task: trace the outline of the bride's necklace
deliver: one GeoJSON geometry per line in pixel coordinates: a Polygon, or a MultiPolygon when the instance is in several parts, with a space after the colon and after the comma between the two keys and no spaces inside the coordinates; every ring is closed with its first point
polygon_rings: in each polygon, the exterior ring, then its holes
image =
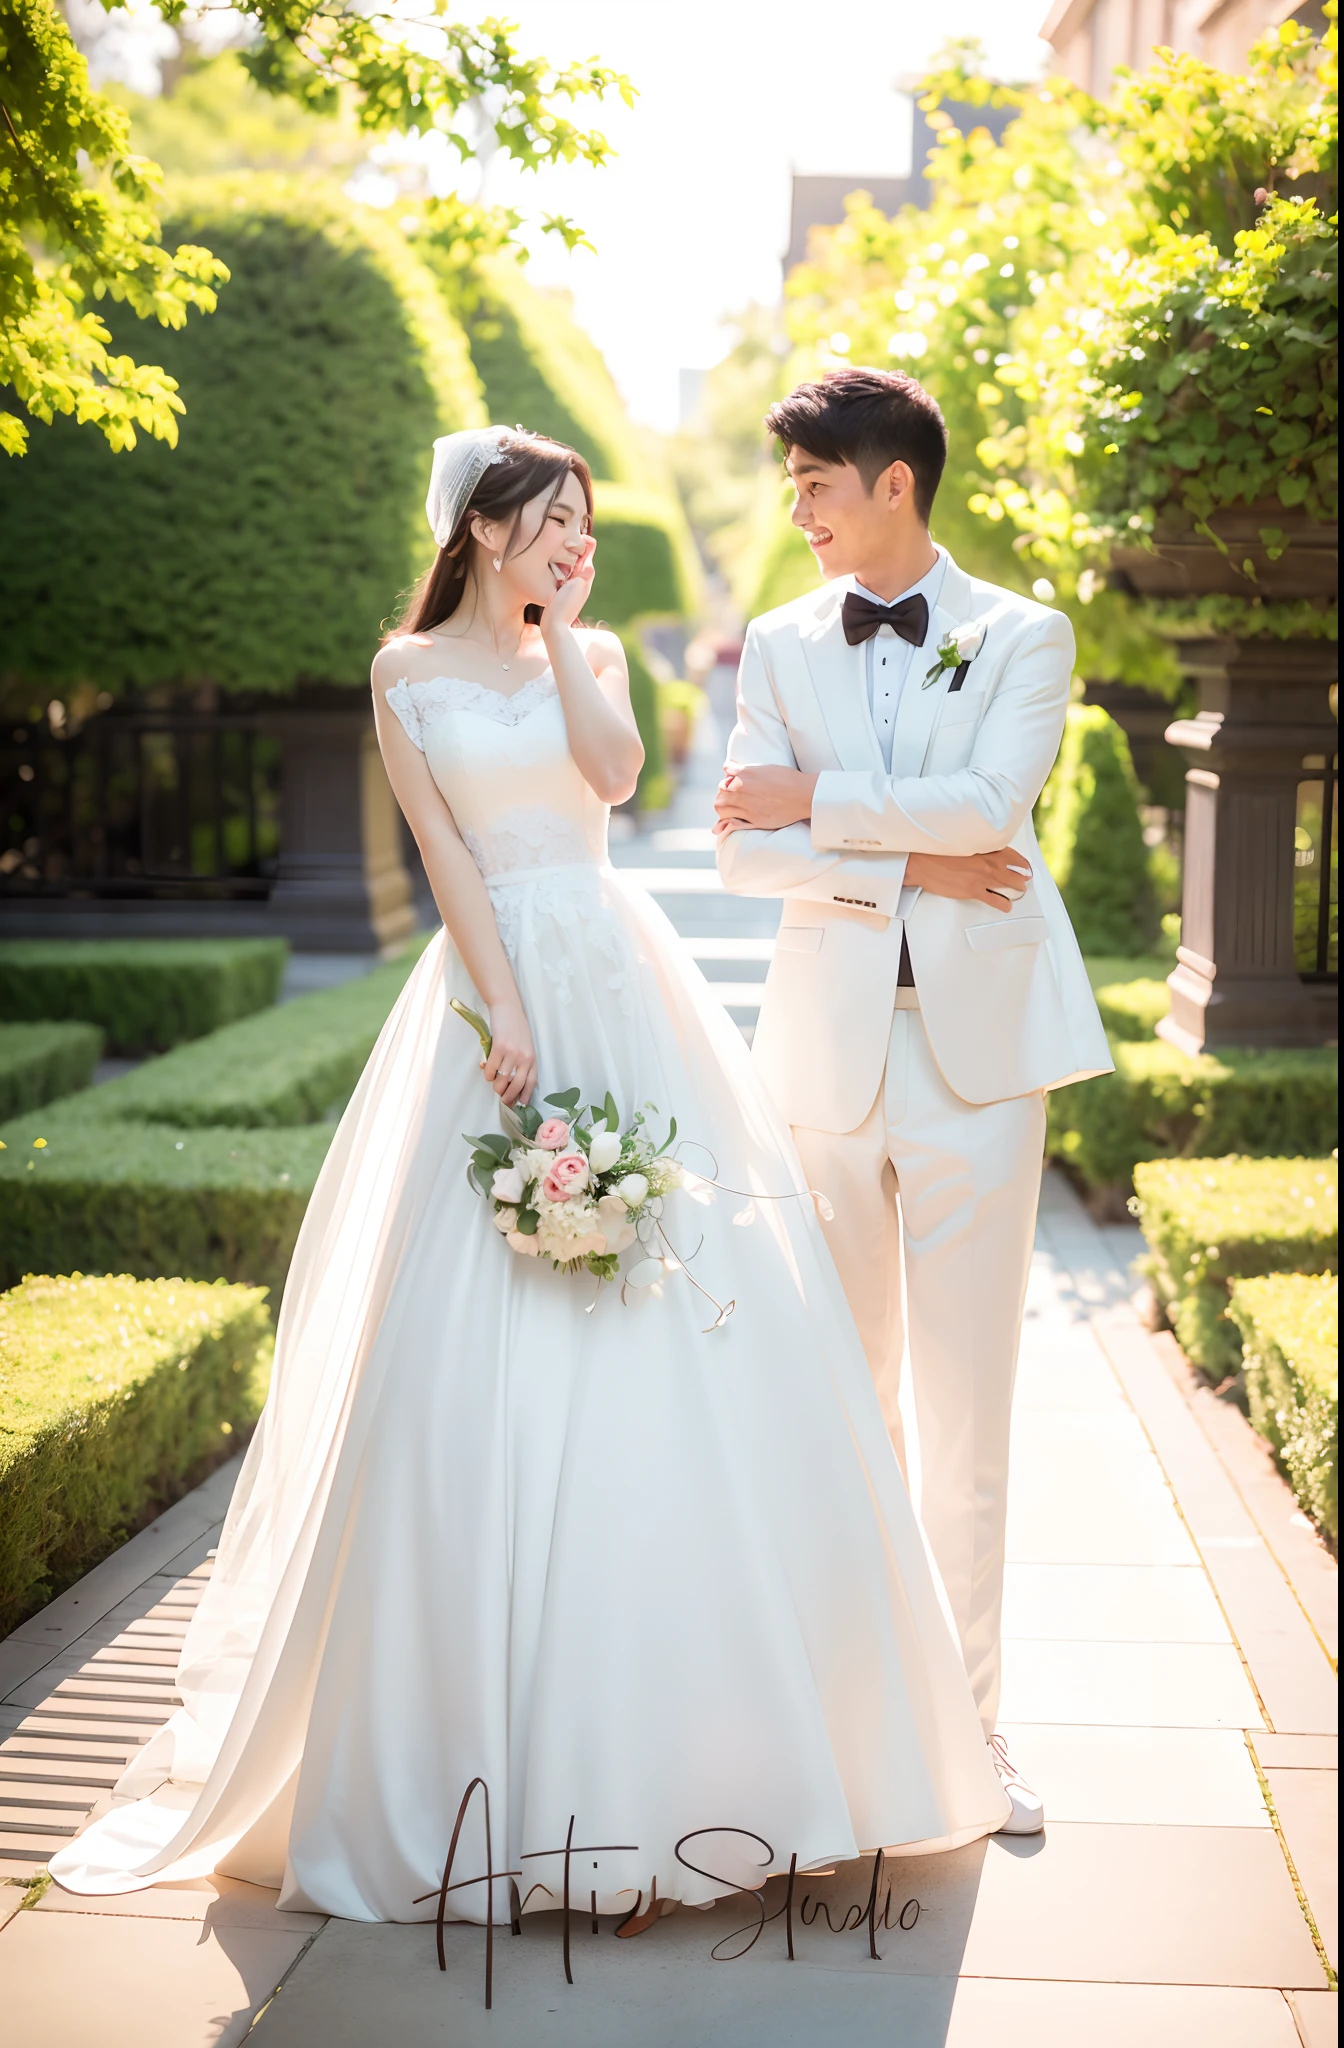
{"type": "MultiPolygon", "coordinates": [[[[511,672],[511,661],[504,661],[499,653],[497,645],[491,650],[505,675],[511,672]]],[[[520,644],[520,640],[513,651],[513,658],[516,659],[520,644]]],[[[452,638],[466,637],[461,635],[446,636],[452,638]]]]}

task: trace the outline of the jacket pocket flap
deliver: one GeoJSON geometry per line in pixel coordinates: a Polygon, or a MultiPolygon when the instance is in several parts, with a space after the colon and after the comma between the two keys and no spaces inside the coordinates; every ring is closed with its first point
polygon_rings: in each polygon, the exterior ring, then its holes
{"type": "Polygon", "coordinates": [[[820,950],[824,936],[824,926],[781,925],[777,933],[775,942],[776,950],[804,953],[814,953],[820,950]]]}
{"type": "Polygon", "coordinates": [[[1046,938],[1047,920],[1040,916],[1027,916],[1017,917],[1007,914],[996,922],[967,927],[964,934],[968,943],[975,951],[990,951],[1039,944],[1046,938]]]}

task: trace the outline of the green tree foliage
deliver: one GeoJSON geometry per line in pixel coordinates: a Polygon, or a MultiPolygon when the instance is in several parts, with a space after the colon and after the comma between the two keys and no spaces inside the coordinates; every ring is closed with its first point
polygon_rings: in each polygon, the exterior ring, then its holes
{"type": "MultiPolygon", "coordinates": [[[[112,353],[107,325],[86,302],[110,298],[170,328],[182,326],[190,306],[209,312],[226,269],[210,251],[186,242],[167,252],[156,214],[157,167],[129,152],[126,115],[90,88],[86,66],[53,0],[9,0],[0,29],[0,380],[29,414],[49,424],[57,413],[98,426],[114,449],[133,447],[137,428],[171,443],[182,403],[167,372],[112,353]]],[[[602,164],[611,152],[603,135],[576,125],[567,112],[579,100],[617,90],[630,101],[629,82],[594,59],[561,68],[519,52],[513,27],[492,18],[478,24],[451,20],[436,4],[431,34],[405,41],[393,17],[331,0],[254,0],[248,11],[256,38],[240,59],[258,85],[317,114],[332,115],[345,103],[364,133],[439,129],[466,159],[474,153],[482,112],[494,143],[527,169],[563,160],[602,164]]],[[[23,453],[29,433],[16,412],[0,412],[0,450],[23,453]]],[[[582,234],[566,217],[552,216],[541,223],[572,246],[582,234]]],[[[160,14],[171,25],[187,17],[190,0],[160,0],[160,14]]]]}
{"type": "MultiPolygon", "coordinates": [[[[1255,45],[1244,78],[1218,72],[1193,58],[1162,54],[1150,73],[1125,81],[1106,120],[1126,171],[1141,182],[1135,213],[1151,230],[1128,235],[1082,278],[1050,283],[1021,332],[1008,375],[1029,420],[1021,436],[1027,482],[1048,474],[1067,498],[1076,541],[1194,529],[1216,539],[1207,522],[1221,509],[1274,502],[1324,520],[1337,516],[1337,219],[1332,206],[1337,128],[1335,28],[1319,41],[1290,21],[1255,45]]],[[[1041,493],[1038,486],[1009,504],[1016,522],[1030,533],[1041,493]]],[[[1282,552],[1285,537],[1268,512],[1262,536],[1272,556],[1282,552]]]]}
{"type": "MultiPolygon", "coordinates": [[[[589,463],[594,476],[599,549],[592,612],[623,628],[643,617],[684,615],[693,608],[698,581],[694,549],[674,488],[653,445],[632,423],[600,352],[574,320],[566,295],[534,288],[513,258],[501,258],[476,264],[466,313],[473,363],[484,387],[486,408],[493,420],[547,434],[578,449],[589,463]]],[[[446,287],[454,299],[458,286],[451,278],[446,287]]],[[[429,257],[442,275],[440,258],[429,257]]]]}
{"type": "Polygon", "coordinates": [[[192,407],[176,452],[149,441],[116,458],[103,441],[60,419],[21,465],[0,472],[0,646],[9,679],[67,688],[88,680],[111,692],[209,680],[225,689],[282,691],[305,679],[363,686],[381,621],[422,564],[428,544],[423,519],[426,449],[437,434],[485,420],[464,337],[431,276],[392,223],[317,186],[247,175],[184,188],[172,226],[219,249],[234,275],[218,314],[168,338],[167,368],[191,389],[192,407]]]}
{"type": "Polygon", "coordinates": [[[114,85],[108,95],[130,118],[132,147],[158,164],[167,180],[180,176],[221,175],[246,169],[347,178],[367,156],[369,138],[360,131],[348,102],[330,116],[318,116],[291,98],[268,95],[252,80],[236,50],[206,60],[190,55],[158,94],[142,94],[114,85]]]}
{"type": "Polygon", "coordinates": [[[1071,705],[1060,754],[1036,810],[1042,853],[1062,895],[1084,953],[1103,955],[1139,955],[1150,949],[1158,930],[1157,908],[1138,808],[1139,790],[1127,739],[1119,725],[1099,706],[1071,705]]]}
{"type": "MultiPolygon", "coordinates": [[[[0,17],[0,387],[10,387],[27,413],[49,423],[57,412],[96,426],[114,450],[134,446],[137,428],[173,444],[183,406],[171,375],[114,351],[107,325],[86,303],[108,298],[167,328],[182,328],[190,308],[209,313],[228,268],[206,249],[184,242],[171,253],[161,246],[155,209],[158,175],[155,165],[130,153],[127,116],[89,89],[87,68],[52,0],[11,0],[0,17]],[[80,159],[102,176],[98,187],[90,185],[80,159]]],[[[29,430],[17,413],[0,409],[0,452],[23,453],[29,430]]]]}
{"type": "Polygon", "coordinates": [[[1090,676],[1172,685],[1171,659],[1149,630],[1152,615],[1104,586],[1106,547],[1118,529],[1141,535],[1169,502],[1189,520],[1274,489],[1324,515],[1334,498],[1326,441],[1333,420],[1332,209],[1337,114],[1334,0],[1321,39],[1288,22],[1257,46],[1242,77],[1166,52],[1104,105],[1061,80],[1024,88],[990,84],[973,49],[955,49],[928,80],[924,106],[941,135],[929,169],[931,204],[888,220],[862,197],[790,283],[800,372],[856,361],[904,364],[933,390],[948,417],[953,452],[935,513],[935,529],[969,569],[1023,589],[1043,577],[1076,625],[1080,668],[1090,676]],[[953,122],[943,102],[1009,107],[1015,115],[997,146],[987,129],[953,122]]]}

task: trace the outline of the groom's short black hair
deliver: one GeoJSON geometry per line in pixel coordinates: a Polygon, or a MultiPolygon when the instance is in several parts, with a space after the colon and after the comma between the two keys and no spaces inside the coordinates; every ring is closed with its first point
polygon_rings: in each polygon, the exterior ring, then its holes
{"type": "Polygon", "coordinates": [[[877,477],[897,459],[906,462],[913,473],[915,506],[920,518],[927,526],[947,456],[947,430],[938,404],[917,380],[903,373],[870,368],[847,368],[826,374],[820,381],[802,384],[768,411],[764,423],[790,453],[796,447],[828,463],[850,463],[857,468],[870,492],[877,477]]]}

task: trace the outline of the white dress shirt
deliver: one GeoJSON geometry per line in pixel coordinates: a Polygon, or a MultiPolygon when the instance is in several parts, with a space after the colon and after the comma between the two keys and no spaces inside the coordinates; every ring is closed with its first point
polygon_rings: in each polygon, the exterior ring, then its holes
{"type": "MultiPolygon", "coordinates": [[[[892,770],[894,728],[902,696],[913,669],[919,664],[921,673],[928,665],[927,647],[917,647],[899,637],[891,626],[882,624],[865,644],[868,711],[888,775],[892,770]]],[[[893,599],[881,598],[850,576],[847,586],[873,603],[885,605],[921,593],[929,606],[930,622],[939,598],[948,558],[945,550],[938,546],[936,561],[920,580],[893,599]]],[[[903,923],[918,897],[919,889],[906,886],[900,892],[896,915],[903,923]]]]}
{"type": "MultiPolygon", "coordinates": [[[[923,648],[918,648],[898,636],[890,625],[881,625],[865,644],[867,693],[870,716],[888,774],[892,768],[893,735],[902,694],[914,665],[921,660],[926,668],[929,660],[923,648]]],[[[918,594],[925,597],[931,619],[940,595],[947,562],[946,550],[937,547],[937,560],[921,579],[893,599],[880,598],[852,577],[847,579],[848,587],[875,604],[888,605],[918,594]]]]}

